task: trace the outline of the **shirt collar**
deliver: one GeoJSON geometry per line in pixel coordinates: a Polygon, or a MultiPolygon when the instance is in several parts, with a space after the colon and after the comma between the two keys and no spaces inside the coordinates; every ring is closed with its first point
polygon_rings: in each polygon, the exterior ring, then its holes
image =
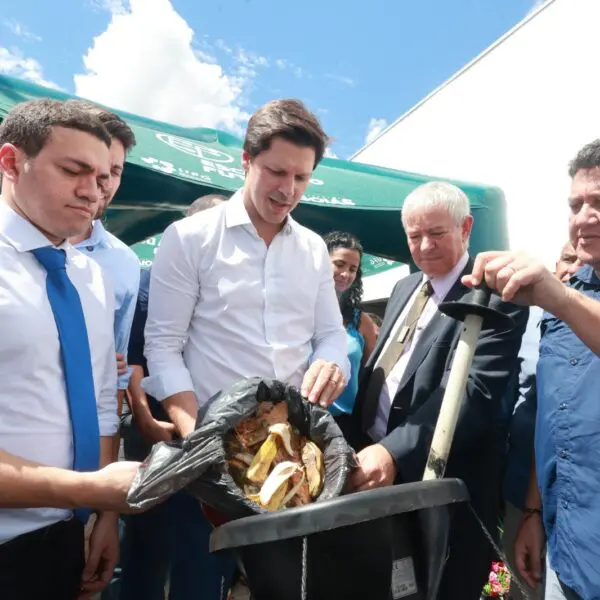
{"type": "Polygon", "coordinates": [[[445,298],[456,282],[458,278],[465,268],[470,257],[466,251],[450,272],[449,271],[446,275],[430,278],[425,274],[423,281],[427,281],[430,280],[436,297],[441,301],[445,298]]]}
{"type": "Polygon", "coordinates": [[[600,280],[595,273],[594,268],[590,265],[583,265],[570,279],[570,283],[577,281],[590,285],[600,286],[600,280]]]}
{"type": "Polygon", "coordinates": [[[101,221],[96,219],[92,224],[92,232],[89,238],[74,245],[77,248],[85,248],[106,247],[108,246],[107,233],[101,221]]]}
{"type": "MultiPolygon", "coordinates": [[[[246,225],[253,225],[247,211],[243,201],[243,187],[235,192],[227,202],[225,209],[226,213],[225,218],[226,227],[229,228],[246,225]]],[[[289,214],[282,231],[285,235],[289,235],[295,227],[296,223],[289,214]]]]}
{"type": "MultiPolygon", "coordinates": [[[[15,211],[2,199],[0,199],[0,235],[19,252],[28,252],[32,250],[44,247],[53,246],[52,242],[38,229],[15,211]]],[[[65,250],[68,257],[73,247],[66,241],[56,247],[65,250]]]]}

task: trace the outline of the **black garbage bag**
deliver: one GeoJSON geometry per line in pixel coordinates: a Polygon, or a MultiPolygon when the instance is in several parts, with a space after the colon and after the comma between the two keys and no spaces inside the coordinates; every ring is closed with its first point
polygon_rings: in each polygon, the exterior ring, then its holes
{"type": "Polygon", "coordinates": [[[133,509],[146,509],[165,500],[178,491],[184,488],[228,520],[266,511],[246,498],[230,474],[225,449],[225,437],[237,424],[254,415],[260,402],[287,402],[290,424],[320,447],[324,455],[325,474],[323,489],[316,502],[329,500],[342,494],[350,471],[355,465],[355,454],[329,412],[304,400],[297,389],[277,381],[255,377],[238,381],[227,390],[216,394],[209,402],[204,414],[199,416],[195,431],[180,442],[157,443],[136,474],[126,500],[133,509]]]}

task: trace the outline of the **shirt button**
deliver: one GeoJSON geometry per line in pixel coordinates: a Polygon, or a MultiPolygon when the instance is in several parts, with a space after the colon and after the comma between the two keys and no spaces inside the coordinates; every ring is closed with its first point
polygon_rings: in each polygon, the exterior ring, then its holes
{"type": "Polygon", "coordinates": [[[564,500],[562,502],[562,506],[564,509],[568,509],[569,507],[568,501],[564,500]]]}
{"type": "Polygon", "coordinates": [[[561,450],[559,455],[560,455],[561,458],[566,459],[568,456],[568,454],[566,450],[561,450]]]}
{"type": "Polygon", "coordinates": [[[90,252],[94,251],[94,247],[92,246],[88,246],[87,245],[86,250],[90,252]]]}
{"type": "Polygon", "coordinates": [[[561,404],[559,406],[559,410],[565,410],[567,408],[567,404],[565,402],[561,402],[561,404]]]}
{"type": "Polygon", "coordinates": [[[577,365],[579,362],[579,360],[574,358],[570,360],[570,364],[573,366],[577,365]]]}

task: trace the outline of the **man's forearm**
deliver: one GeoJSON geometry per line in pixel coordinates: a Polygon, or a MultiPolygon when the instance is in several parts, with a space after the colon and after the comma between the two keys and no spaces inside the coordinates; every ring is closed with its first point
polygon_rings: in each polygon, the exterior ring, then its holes
{"type": "Polygon", "coordinates": [[[92,498],[92,485],[86,474],[53,467],[44,466],[21,458],[0,450],[0,508],[27,508],[42,507],[72,509],[78,506],[86,505],[86,498],[92,498]]]}
{"type": "Polygon", "coordinates": [[[194,393],[190,391],[185,391],[173,395],[163,401],[163,405],[170,419],[175,426],[179,434],[184,437],[191,433],[195,428],[196,421],[198,414],[198,405],[196,397],[194,393]]]}
{"type": "MultiPolygon", "coordinates": [[[[102,468],[113,462],[117,462],[118,460],[120,437],[118,432],[114,436],[100,437],[100,468],[102,468]]],[[[113,519],[118,519],[119,513],[112,511],[100,511],[101,514],[107,517],[110,515],[113,519]]]]}
{"type": "Polygon", "coordinates": [[[567,323],[574,332],[596,355],[600,356],[600,302],[570,288],[565,288],[565,294],[560,297],[557,302],[550,303],[547,307],[541,307],[546,309],[558,318],[567,323]]]}
{"type": "Polygon", "coordinates": [[[115,454],[115,437],[119,438],[117,433],[116,436],[102,436],[100,439],[100,468],[102,468],[113,462],[116,462],[118,459],[118,448],[115,454]]]}
{"type": "MultiPolygon", "coordinates": [[[[119,429],[116,434],[112,438],[112,460],[109,460],[107,464],[118,460],[121,438],[119,429]]],[[[123,405],[125,401],[125,390],[118,389],[117,392],[117,414],[120,420],[123,410],[123,405]]],[[[103,463],[102,466],[106,466],[103,463]]]]}
{"type": "Polygon", "coordinates": [[[525,502],[525,508],[541,510],[542,508],[542,502],[537,481],[535,460],[535,456],[533,456],[530,472],[529,483],[528,489],[525,502]]]}
{"type": "Polygon", "coordinates": [[[142,387],[141,386],[141,382],[144,377],[144,375],[142,367],[138,365],[130,365],[132,371],[129,383],[129,390],[131,405],[131,412],[134,420],[138,423],[142,421],[147,421],[153,418],[148,402],[147,396],[142,387]]]}

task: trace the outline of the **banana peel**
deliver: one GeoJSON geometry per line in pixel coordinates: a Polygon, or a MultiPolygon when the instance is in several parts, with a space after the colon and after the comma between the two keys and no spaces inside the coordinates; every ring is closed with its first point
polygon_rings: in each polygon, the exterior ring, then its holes
{"type": "Polygon", "coordinates": [[[266,480],[273,461],[277,453],[277,442],[275,436],[271,434],[260,447],[247,470],[246,477],[250,482],[262,483],[266,480]]]}
{"type": "Polygon", "coordinates": [[[269,431],[270,435],[277,436],[281,442],[285,450],[290,457],[293,457],[294,453],[292,446],[292,435],[291,426],[287,423],[277,423],[270,426],[269,431]]]}
{"type": "Polygon", "coordinates": [[[316,444],[311,441],[307,441],[302,449],[302,462],[306,471],[309,488],[310,498],[315,499],[320,494],[323,484],[324,476],[323,454],[316,444]]]}
{"type": "Polygon", "coordinates": [[[324,484],[324,457],[319,447],[292,427],[288,421],[288,405],[284,402],[261,402],[254,416],[247,419],[237,425],[227,442],[226,449],[230,471],[236,483],[243,491],[247,499],[270,511],[274,511],[290,506],[300,506],[308,504],[315,500],[321,492],[324,484]]]}
{"type": "Polygon", "coordinates": [[[291,458],[294,454],[291,437],[291,428],[289,423],[277,423],[270,426],[269,431],[269,435],[256,454],[250,463],[246,476],[248,480],[259,483],[264,482],[275,459],[278,453],[278,445],[277,441],[279,440],[285,451],[291,458]]]}
{"type": "Polygon", "coordinates": [[[271,473],[267,478],[261,488],[259,496],[260,504],[269,511],[274,511],[283,506],[289,489],[289,480],[301,467],[296,463],[289,461],[277,464],[271,473]]]}

